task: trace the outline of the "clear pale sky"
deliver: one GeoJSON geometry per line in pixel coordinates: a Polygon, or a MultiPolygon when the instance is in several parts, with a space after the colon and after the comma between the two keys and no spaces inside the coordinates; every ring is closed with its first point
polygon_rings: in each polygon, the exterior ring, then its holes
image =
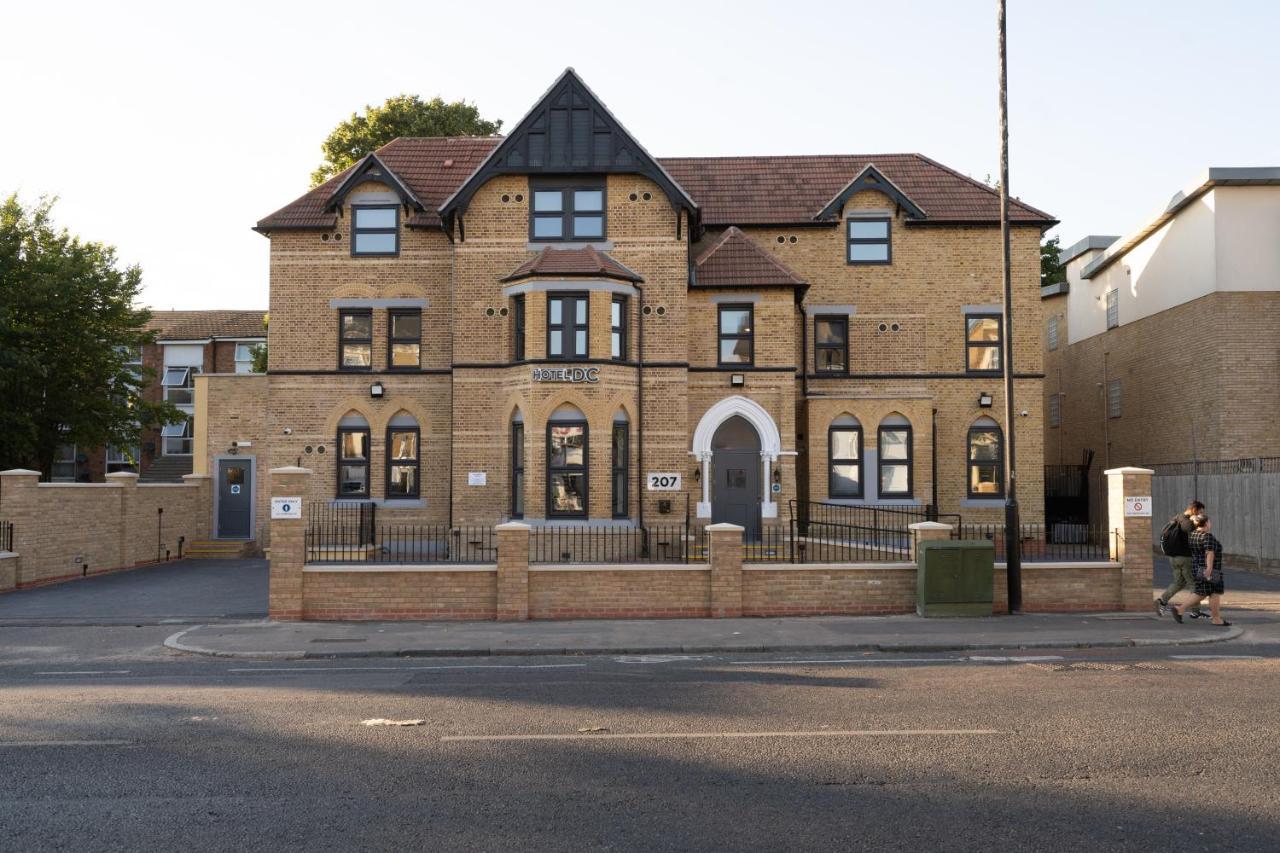
{"type": "MultiPolygon", "coordinates": [[[[141,3],[10,3],[0,36],[6,78],[0,90],[0,193],[59,195],[58,220],[79,235],[118,246],[122,260],[143,266],[146,301],[154,308],[266,307],[268,240],[249,230],[255,221],[306,191],[322,140],[340,119],[400,92],[474,101],[485,116],[513,125],[565,66],[572,66],[655,156],[919,151],[979,179],[998,173],[995,0],[919,2],[609,2],[141,3]]],[[[1009,0],[1012,193],[1058,217],[1064,245],[1088,233],[1128,233],[1207,166],[1280,165],[1279,5],[1271,2],[1139,0],[1100,2],[1009,0]]]]}

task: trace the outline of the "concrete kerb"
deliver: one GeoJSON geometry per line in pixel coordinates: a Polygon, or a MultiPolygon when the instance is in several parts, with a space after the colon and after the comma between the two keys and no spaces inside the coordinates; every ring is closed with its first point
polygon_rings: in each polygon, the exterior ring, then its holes
{"type": "MultiPolygon", "coordinates": [[[[750,644],[589,647],[573,648],[562,646],[517,646],[405,648],[361,651],[312,651],[308,650],[236,651],[206,648],[182,640],[186,635],[206,625],[194,625],[165,639],[164,646],[180,652],[220,658],[270,660],[335,660],[340,659],[555,656],[656,655],[663,654],[717,654],[854,652],[908,653],[1043,649],[1087,649],[1201,645],[1231,641],[1243,635],[1244,627],[1236,625],[1221,633],[1180,638],[1126,638],[1111,640],[988,642],[873,642],[814,644],[750,644]]],[[[258,622],[241,623],[239,627],[275,627],[293,623],[258,622]]],[[[230,627],[224,622],[218,627],[230,627]]]]}

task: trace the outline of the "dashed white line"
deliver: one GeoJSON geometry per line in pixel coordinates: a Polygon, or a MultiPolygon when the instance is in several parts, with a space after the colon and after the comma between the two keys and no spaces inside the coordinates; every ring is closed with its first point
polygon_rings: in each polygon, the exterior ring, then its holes
{"type": "Polygon", "coordinates": [[[35,747],[59,747],[124,746],[129,745],[133,742],[126,740],[59,740],[57,741],[0,741],[0,748],[35,747]]]}
{"type": "Polygon", "coordinates": [[[758,661],[742,660],[727,661],[727,663],[737,665],[771,665],[794,664],[875,664],[910,663],[965,663],[965,658],[899,658],[895,659],[877,658],[854,658],[852,659],[804,659],[762,660],[758,661]]]}
{"type": "Polygon", "coordinates": [[[586,663],[568,664],[506,665],[458,665],[436,666],[379,666],[357,667],[352,666],[342,667],[320,666],[241,668],[229,668],[226,672],[247,673],[352,672],[365,671],[441,671],[452,670],[545,669],[578,668],[586,667],[586,663]]]}
{"type": "Polygon", "coordinates": [[[810,738],[849,737],[910,737],[987,736],[1005,734],[999,730],[985,729],[903,729],[899,730],[839,730],[735,732],[669,732],[613,733],[537,734],[470,735],[443,736],[439,739],[443,742],[496,742],[529,741],[617,740],[700,739],[810,738]]]}
{"type": "Polygon", "coordinates": [[[131,672],[130,670],[101,670],[97,671],[40,671],[33,673],[36,675],[104,675],[127,674],[131,672]]]}
{"type": "Polygon", "coordinates": [[[1061,661],[1066,659],[1062,656],[1045,655],[1047,656],[970,656],[967,660],[979,662],[1016,663],[1061,661]]]}

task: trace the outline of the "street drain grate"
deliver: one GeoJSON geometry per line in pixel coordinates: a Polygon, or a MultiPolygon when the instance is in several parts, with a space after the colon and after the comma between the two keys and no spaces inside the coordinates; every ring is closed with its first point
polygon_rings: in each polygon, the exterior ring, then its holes
{"type": "Polygon", "coordinates": [[[1099,662],[1074,662],[1072,663],[1028,663],[1027,666],[1051,672],[1119,672],[1166,671],[1170,667],[1160,664],[1147,662],[1125,663],[1099,662]]]}
{"type": "Polygon", "coordinates": [[[311,643],[359,643],[366,642],[366,638],[315,638],[308,641],[311,643]]]}

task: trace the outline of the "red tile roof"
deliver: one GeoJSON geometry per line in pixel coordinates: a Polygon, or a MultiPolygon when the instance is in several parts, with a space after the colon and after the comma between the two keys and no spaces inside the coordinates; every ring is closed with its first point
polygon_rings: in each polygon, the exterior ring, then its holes
{"type": "MultiPolygon", "coordinates": [[[[657,158],[663,167],[699,205],[704,226],[795,224],[809,223],[867,164],[872,164],[927,214],[926,223],[994,224],[999,222],[999,196],[994,189],[919,154],[885,154],[881,155],[830,155],[657,158]]],[[[453,138],[398,138],[377,151],[378,157],[416,193],[428,210],[411,217],[408,224],[421,227],[439,227],[438,207],[459,188],[498,143],[502,137],[457,137],[453,138]]],[[[326,200],[348,174],[344,172],[257,223],[258,230],[335,227],[336,215],[324,210],[326,200]]],[[[1017,200],[1011,200],[1011,219],[1016,223],[1049,225],[1055,222],[1050,215],[1017,200]]]]}
{"type": "Polygon", "coordinates": [[[266,328],[264,324],[265,310],[215,310],[193,311],[154,311],[145,328],[157,331],[157,340],[202,340],[210,338],[266,338],[266,328]]]}
{"type": "Polygon", "coordinates": [[[505,282],[536,276],[604,277],[633,282],[642,282],[643,278],[607,254],[588,246],[581,248],[567,249],[545,248],[501,280],[505,282]]]}
{"type": "Polygon", "coordinates": [[[695,286],[703,287],[807,286],[805,282],[794,272],[762,248],[736,227],[730,227],[695,259],[695,286]]]}

